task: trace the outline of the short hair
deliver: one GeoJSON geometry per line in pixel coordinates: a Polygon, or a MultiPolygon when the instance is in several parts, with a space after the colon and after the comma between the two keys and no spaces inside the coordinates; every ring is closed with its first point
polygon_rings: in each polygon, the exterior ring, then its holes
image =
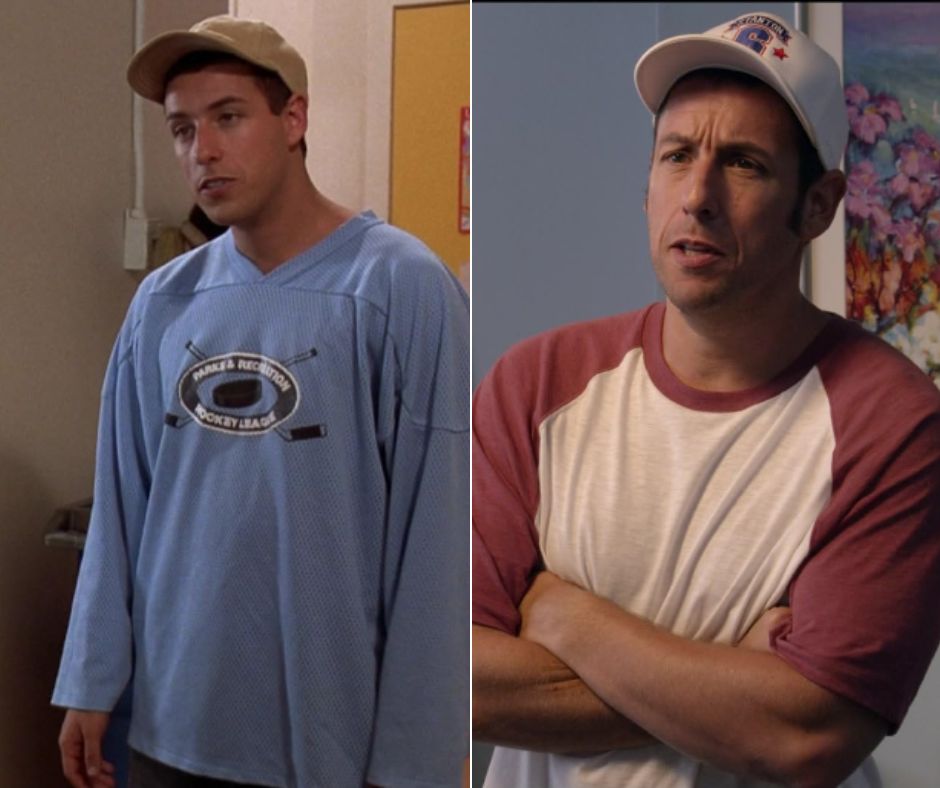
{"type": "MultiPolygon", "coordinates": [[[[169,83],[176,77],[182,74],[198,72],[212,65],[232,63],[240,64],[248,69],[265,98],[270,111],[277,116],[284,111],[292,92],[280,75],[273,71],[263,68],[230,53],[208,50],[202,50],[188,53],[175,62],[167,72],[164,82],[164,94],[169,83]]],[[[307,149],[305,139],[302,139],[300,145],[302,153],[306,156],[307,149]]]]}
{"type": "MultiPolygon", "coordinates": [[[[798,160],[797,200],[788,222],[790,229],[798,232],[800,215],[808,190],[826,171],[818,151],[813,144],[803,126],[786,100],[780,97],[791,118],[798,160]]],[[[654,121],[654,141],[658,130],[658,121],[676,87],[686,81],[696,77],[703,78],[717,85],[735,85],[749,88],[764,87],[779,95],[773,87],[753,75],[728,69],[716,68],[704,68],[692,71],[679,78],[671,87],[659,108],[654,121]]]]}

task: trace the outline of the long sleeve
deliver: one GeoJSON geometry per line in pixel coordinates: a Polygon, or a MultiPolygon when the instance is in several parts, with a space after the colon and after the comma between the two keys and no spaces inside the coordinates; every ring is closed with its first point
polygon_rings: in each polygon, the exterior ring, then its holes
{"type": "Polygon", "coordinates": [[[132,354],[131,332],[126,326],[113,350],[103,387],[97,447],[93,509],[66,640],[52,702],[63,707],[110,711],[131,678],[133,667],[133,640],[131,618],[132,581],[131,558],[145,514],[149,484],[132,354]]]}
{"type": "Polygon", "coordinates": [[[387,458],[389,489],[383,588],[385,636],[368,780],[387,788],[426,788],[458,785],[463,758],[468,754],[469,684],[469,316],[465,297],[448,273],[423,270],[416,301],[393,307],[390,331],[396,342],[398,397],[393,440],[387,458]]]}

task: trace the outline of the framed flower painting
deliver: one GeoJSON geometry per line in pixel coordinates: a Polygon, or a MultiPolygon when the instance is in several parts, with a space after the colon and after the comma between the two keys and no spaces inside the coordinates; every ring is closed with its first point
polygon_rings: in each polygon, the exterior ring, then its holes
{"type": "Polygon", "coordinates": [[[850,132],[845,161],[848,189],[845,199],[846,314],[903,351],[940,386],[940,126],[940,3],[843,3],[843,73],[850,132]]]}

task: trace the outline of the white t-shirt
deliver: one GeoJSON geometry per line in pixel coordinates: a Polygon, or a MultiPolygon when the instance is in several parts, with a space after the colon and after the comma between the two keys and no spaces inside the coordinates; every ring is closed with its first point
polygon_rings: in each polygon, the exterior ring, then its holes
{"type": "MultiPolygon", "coordinates": [[[[875,337],[835,316],[796,362],[766,386],[734,393],[703,392],[687,387],[671,373],[661,353],[663,304],[643,311],[558,329],[523,343],[507,353],[480,387],[474,405],[474,622],[516,634],[519,603],[539,562],[552,572],[680,636],[708,642],[735,644],[765,610],[785,600],[793,610],[792,625],[775,637],[775,652],[807,678],[880,714],[896,729],[928,666],[940,634],[933,603],[940,586],[940,394],[916,367],[875,337]]],[[[725,786],[757,785],[688,758],[664,744],[583,758],[496,748],[486,788],[725,786]]],[[[869,763],[847,785],[868,786],[869,763]]]]}

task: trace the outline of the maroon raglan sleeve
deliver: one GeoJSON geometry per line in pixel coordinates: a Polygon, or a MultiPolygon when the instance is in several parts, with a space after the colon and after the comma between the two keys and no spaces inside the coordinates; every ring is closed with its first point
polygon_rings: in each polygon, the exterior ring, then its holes
{"type": "Polygon", "coordinates": [[[537,535],[534,523],[538,500],[538,472],[537,425],[533,424],[532,390],[535,371],[531,362],[531,346],[516,349],[497,363],[475,393],[473,403],[472,461],[473,497],[472,512],[473,622],[516,634],[521,620],[517,608],[540,561],[537,535]]]}
{"type": "Polygon", "coordinates": [[[648,320],[662,320],[662,305],[653,305],[641,311],[567,325],[528,339],[511,348],[497,363],[478,388],[473,403],[472,469],[473,477],[473,622],[516,634],[521,621],[517,608],[541,563],[536,522],[539,500],[539,426],[549,415],[579,395],[594,376],[620,364],[626,352],[641,344],[644,326],[648,320]]]}
{"type": "Polygon", "coordinates": [[[818,366],[829,396],[835,443],[832,498],[815,525],[809,553],[790,586],[791,624],[775,634],[772,645],[778,654],[808,679],[881,715],[895,733],[916,693],[940,640],[940,394],[927,376],[881,340],[846,325],[838,352],[830,353],[818,366]]]}

